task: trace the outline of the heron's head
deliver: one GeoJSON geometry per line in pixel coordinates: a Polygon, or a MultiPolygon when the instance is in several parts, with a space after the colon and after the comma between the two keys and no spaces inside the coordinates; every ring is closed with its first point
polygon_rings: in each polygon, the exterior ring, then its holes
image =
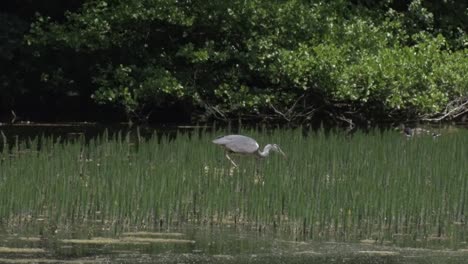
{"type": "Polygon", "coordinates": [[[286,155],[277,144],[272,144],[272,148],[271,149],[281,154],[286,158],[286,155]]]}

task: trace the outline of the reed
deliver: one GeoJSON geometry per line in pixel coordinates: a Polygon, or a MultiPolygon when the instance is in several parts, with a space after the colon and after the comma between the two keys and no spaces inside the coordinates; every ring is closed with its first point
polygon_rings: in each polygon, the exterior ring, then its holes
{"type": "Polygon", "coordinates": [[[200,130],[171,136],[156,133],[143,141],[132,134],[105,134],[86,141],[82,138],[68,141],[43,136],[28,140],[7,143],[0,154],[0,216],[3,222],[18,224],[39,219],[57,223],[96,223],[119,226],[138,226],[142,227],[171,226],[188,222],[200,224],[234,224],[258,229],[283,230],[317,239],[353,240],[358,239],[393,240],[404,239],[443,239],[466,241],[468,203],[468,132],[449,133],[436,139],[428,137],[409,140],[392,131],[359,132],[350,137],[339,133],[329,133],[299,129],[282,130],[242,129],[241,133],[255,137],[261,145],[277,142],[288,155],[287,161],[275,154],[257,163],[250,157],[239,157],[239,169],[232,169],[220,148],[211,143],[211,139],[228,132],[200,130]]]}

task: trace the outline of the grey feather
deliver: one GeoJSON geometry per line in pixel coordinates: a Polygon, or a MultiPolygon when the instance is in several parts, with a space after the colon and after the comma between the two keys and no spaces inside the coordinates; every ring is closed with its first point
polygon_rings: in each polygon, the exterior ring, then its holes
{"type": "Polygon", "coordinates": [[[249,137],[241,135],[230,135],[226,136],[220,137],[212,141],[215,144],[220,145],[227,149],[229,151],[241,154],[252,154],[256,152],[259,148],[259,144],[253,139],[249,137]]]}

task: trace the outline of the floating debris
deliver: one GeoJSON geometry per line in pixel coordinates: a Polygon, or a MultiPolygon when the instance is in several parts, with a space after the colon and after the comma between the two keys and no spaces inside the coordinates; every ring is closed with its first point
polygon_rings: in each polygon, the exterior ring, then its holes
{"type": "Polygon", "coordinates": [[[357,251],[357,253],[364,254],[375,255],[388,256],[399,255],[399,253],[394,251],[373,251],[369,250],[371,251],[357,251]]]}
{"type": "Polygon", "coordinates": [[[45,249],[39,248],[18,248],[4,247],[0,247],[0,253],[15,253],[28,254],[45,253],[46,251],[45,249]]]}
{"type": "Polygon", "coordinates": [[[137,237],[136,237],[128,236],[117,239],[101,237],[97,237],[89,239],[65,239],[61,240],[62,243],[83,244],[140,244],[163,243],[195,243],[195,241],[193,240],[178,239],[164,238],[137,237]]]}
{"type": "Polygon", "coordinates": [[[123,235],[126,236],[175,236],[180,237],[178,236],[182,236],[185,234],[179,233],[170,233],[158,232],[154,232],[140,231],[138,232],[124,232],[123,235]]]}

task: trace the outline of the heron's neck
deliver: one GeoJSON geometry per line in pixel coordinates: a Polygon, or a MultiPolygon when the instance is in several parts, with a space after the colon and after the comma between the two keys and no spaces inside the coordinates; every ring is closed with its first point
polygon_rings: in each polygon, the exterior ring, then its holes
{"type": "Polygon", "coordinates": [[[267,157],[269,155],[271,148],[272,150],[272,145],[269,144],[265,146],[263,150],[263,151],[258,150],[258,155],[261,157],[267,157]]]}

